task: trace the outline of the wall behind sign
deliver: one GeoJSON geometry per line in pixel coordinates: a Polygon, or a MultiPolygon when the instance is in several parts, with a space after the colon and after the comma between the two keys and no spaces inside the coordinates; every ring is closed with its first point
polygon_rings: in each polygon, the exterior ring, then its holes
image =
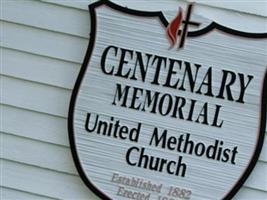
{"type": "MultiPolygon", "coordinates": [[[[1,84],[1,160],[2,171],[1,178],[1,199],[99,199],[86,188],[78,175],[73,163],[68,142],[67,121],[67,115],[70,95],[87,47],[89,35],[89,15],[86,7],[91,1],[37,0],[2,0],[1,5],[1,84]]],[[[201,14],[217,20],[221,23],[244,31],[250,31],[267,32],[266,11],[262,7],[264,3],[253,6],[244,6],[231,8],[227,2],[218,4],[221,8],[216,8],[214,3],[210,4],[206,1],[199,1],[196,7],[197,14],[201,14]]],[[[267,145],[265,141],[262,153],[254,171],[235,198],[237,200],[260,200],[267,199],[267,145]]],[[[116,0],[115,2],[135,8],[142,9],[159,10],[157,4],[161,1],[166,2],[166,11],[176,9],[177,2],[173,0],[165,0],[149,1],[140,0],[134,1],[116,0]]],[[[185,6],[185,1],[180,3],[185,6]]]]}

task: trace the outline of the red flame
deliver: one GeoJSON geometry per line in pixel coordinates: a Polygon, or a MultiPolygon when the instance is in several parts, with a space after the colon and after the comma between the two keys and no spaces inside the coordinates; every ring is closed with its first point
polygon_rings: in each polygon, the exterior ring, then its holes
{"type": "Polygon", "coordinates": [[[171,48],[173,48],[177,41],[178,33],[183,17],[182,9],[180,6],[179,11],[175,19],[168,25],[167,30],[168,37],[170,41],[171,45],[170,49],[171,48]]]}

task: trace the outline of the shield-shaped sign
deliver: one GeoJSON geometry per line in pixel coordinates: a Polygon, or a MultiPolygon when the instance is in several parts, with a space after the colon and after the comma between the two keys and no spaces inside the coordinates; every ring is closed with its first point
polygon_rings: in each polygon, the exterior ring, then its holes
{"type": "Polygon", "coordinates": [[[89,6],[91,18],[91,31],[89,47],[72,95],[69,113],[69,135],[72,152],[76,166],[82,179],[88,187],[103,199],[168,200],[186,200],[231,199],[238,191],[253,169],[259,156],[263,143],[265,130],[267,81],[266,75],[267,53],[267,34],[246,33],[230,29],[213,22],[208,24],[206,19],[198,16],[192,16],[192,4],[185,11],[179,10],[177,16],[169,23],[161,12],[141,12],[118,6],[108,1],[100,1],[89,6]]]}

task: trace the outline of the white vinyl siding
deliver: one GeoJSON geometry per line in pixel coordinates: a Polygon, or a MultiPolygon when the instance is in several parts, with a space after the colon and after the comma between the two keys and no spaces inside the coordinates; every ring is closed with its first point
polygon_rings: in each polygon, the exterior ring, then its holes
{"type": "MultiPolygon", "coordinates": [[[[1,164],[1,194],[0,199],[41,199],[82,199],[95,200],[99,199],[86,187],[76,171],[69,146],[67,126],[68,107],[71,93],[87,48],[90,29],[90,19],[87,5],[93,0],[82,1],[60,0],[1,0],[1,90],[1,127],[0,132],[1,164]]],[[[196,5],[198,14],[204,11],[209,18],[216,13],[223,17],[234,18],[227,24],[245,31],[267,32],[266,11],[243,7],[237,13],[229,8],[229,3],[217,9],[213,3],[201,2],[196,5]],[[248,24],[239,23],[240,16],[248,24]]],[[[260,158],[253,172],[234,199],[239,200],[267,200],[267,143],[265,142],[260,158]]],[[[176,0],[138,1],[115,0],[114,2],[133,7],[138,2],[137,8],[143,9],[147,7],[156,10],[158,2],[167,1],[172,2],[166,6],[166,10],[177,10],[172,5],[180,5],[176,0]]],[[[185,6],[185,1],[180,3],[185,6]]],[[[216,15],[219,21],[220,16],[216,15]]]]}

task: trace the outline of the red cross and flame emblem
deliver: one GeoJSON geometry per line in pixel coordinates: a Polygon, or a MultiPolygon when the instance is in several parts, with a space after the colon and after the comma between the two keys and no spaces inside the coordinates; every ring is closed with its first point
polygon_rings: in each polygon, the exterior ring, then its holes
{"type": "Polygon", "coordinates": [[[192,3],[188,5],[187,12],[185,18],[184,18],[183,14],[183,10],[180,6],[177,15],[168,26],[167,29],[167,35],[171,45],[170,48],[174,48],[177,42],[179,36],[180,36],[180,40],[179,42],[178,49],[183,48],[187,34],[189,25],[198,26],[201,24],[190,20],[192,12],[192,9],[194,4],[192,3]],[[183,23],[183,28],[181,31],[180,28],[183,23]]]}

